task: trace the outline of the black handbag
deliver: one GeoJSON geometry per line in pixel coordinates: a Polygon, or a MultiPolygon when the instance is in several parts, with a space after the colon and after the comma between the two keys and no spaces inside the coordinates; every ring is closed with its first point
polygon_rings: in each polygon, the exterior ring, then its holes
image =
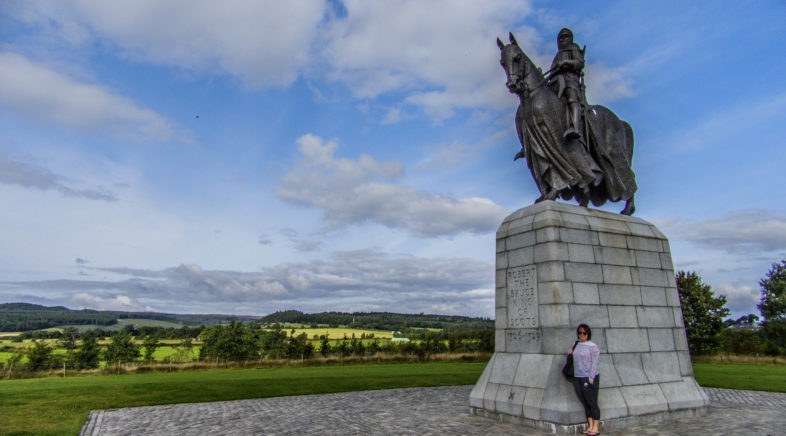
{"type": "MultiPolygon", "coordinates": [[[[566,356],[566,361],[564,365],[562,370],[563,376],[569,380],[572,380],[574,377],[573,357],[572,353],[566,356]]],[[[578,343],[578,341],[575,341],[572,350],[574,350],[578,343]]]]}

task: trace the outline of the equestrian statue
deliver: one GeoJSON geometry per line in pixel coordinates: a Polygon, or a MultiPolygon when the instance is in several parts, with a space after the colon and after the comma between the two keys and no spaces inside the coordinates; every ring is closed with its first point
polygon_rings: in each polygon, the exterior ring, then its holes
{"type": "Polygon", "coordinates": [[[519,97],[520,103],[514,120],[522,149],[513,159],[525,158],[541,195],[535,202],[560,198],[567,200],[575,197],[579,204],[586,207],[590,201],[597,207],[608,201],[627,201],[621,214],[632,215],[635,210],[634,195],[637,189],[634,173],[631,168],[633,149],[633,133],[630,125],[604,106],[587,104],[583,77],[585,46],[582,50],[573,41],[573,33],[568,29],[562,29],[558,36],[558,51],[549,71],[544,74],[519,47],[512,32],[509,36],[510,44],[506,45],[498,38],[497,43],[501,51],[501,64],[507,76],[507,89],[519,97]]]}

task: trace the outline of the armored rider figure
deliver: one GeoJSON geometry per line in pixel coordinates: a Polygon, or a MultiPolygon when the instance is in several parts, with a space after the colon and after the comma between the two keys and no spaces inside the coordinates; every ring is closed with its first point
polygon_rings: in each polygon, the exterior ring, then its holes
{"type": "Polygon", "coordinates": [[[584,49],[580,49],[573,41],[573,34],[570,29],[564,28],[558,33],[558,51],[552,63],[549,79],[549,84],[557,83],[557,97],[566,99],[569,113],[569,127],[564,133],[565,139],[581,138],[582,127],[581,122],[582,108],[586,104],[584,96],[582,79],[584,64],[584,49]]]}

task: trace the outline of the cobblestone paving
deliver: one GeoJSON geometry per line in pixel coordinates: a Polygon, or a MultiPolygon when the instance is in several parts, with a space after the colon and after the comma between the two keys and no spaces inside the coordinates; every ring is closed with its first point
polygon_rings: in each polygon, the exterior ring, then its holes
{"type": "MultiPolygon", "coordinates": [[[[206,403],[198,403],[92,411],[81,433],[85,436],[102,435],[355,435],[544,435],[548,433],[511,423],[503,423],[486,417],[471,415],[468,406],[468,399],[472,386],[400,389],[206,403]]],[[[707,415],[605,430],[603,435],[688,435],[692,436],[730,434],[751,436],[784,434],[786,427],[786,394],[705,388],[713,403],[707,415]]]]}

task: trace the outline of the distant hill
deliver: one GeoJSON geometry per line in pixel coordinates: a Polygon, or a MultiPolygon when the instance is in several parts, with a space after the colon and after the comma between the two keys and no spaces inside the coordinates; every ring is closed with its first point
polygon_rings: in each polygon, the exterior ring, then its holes
{"type": "MultiPolygon", "coordinates": [[[[26,303],[5,303],[0,305],[0,331],[7,331],[20,332],[37,330],[65,325],[90,325],[98,327],[110,326],[118,323],[118,319],[134,319],[134,318],[165,321],[187,326],[212,325],[229,321],[233,316],[229,315],[223,315],[205,314],[189,315],[147,312],[99,311],[87,309],[79,310],[72,310],[62,306],[50,307],[26,303]]],[[[246,319],[251,317],[237,317],[246,319]]]]}
{"type": "Polygon", "coordinates": [[[355,328],[364,328],[382,330],[402,330],[408,328],[426,328],[447,329],[451,328],[472,329],[494,328],[494,320],[487,318],[478,318],[462,316],[427,314],[401,314],[385,312],[357,312],[351,313],[327,312],[308,314],[295,310],[289,310],[276,312],[261,318],[260,322],[269,324],[276,323],[325,324],[336,326],[344,325],[355,328]]]}

